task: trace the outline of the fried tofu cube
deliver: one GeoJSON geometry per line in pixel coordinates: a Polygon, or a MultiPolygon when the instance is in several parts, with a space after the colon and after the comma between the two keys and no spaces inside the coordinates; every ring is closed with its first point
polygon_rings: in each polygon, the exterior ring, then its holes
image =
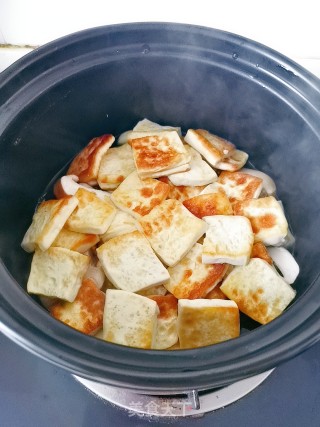
{"type": "Polygon", "coordinates": [[[238,337],[240,333],[240,323],[239,310],[236,303],[228,300],[212,299],[198,299],[194,300],[180,299],[178,303],[178,332],[180,347],[184,349],[196,348],[215,344],[238,337]]]}
{"type": "Polygon", "coordinates": [[[251,255],[251,258],[259,258],[264,260],[270,264],[271,266],[273,263],[273,261],[265,245],[261,242],[257,242],[253,244],[251,255]]]}
{"type": "Polygon", "coordinates": [[[46,251],[36,250],[33,257],[30,274],[27,284],[27,289],[28,293],[41,295],[49,297],[56,297],[71,302],[73,302],[77,295],[84,275],[90,263],[90,257],[64,248],[56,247],[52,247],[46,251]]]}
{"type": "Polygon", "coordinates": [[[136,218],[139,218],[147,214],[156,206],[166,199],[169,191],[169,187],[168,184],[161,182],[152,178],[141,179],[136,171],[134,171],[127,177],[111,195],[111,199],[118,208],[132,215],[136,218]]]}
{"type": "Polygon", "coordinates": [[[121,210],[117,210],[116,214],[112,222],[104,234],[100,236],[102,241],[105,242],[110,239],[118,236],[124,234],[137,230],[137,222],[133,216],[121,210]]]}
{"type": "Polygon", "coordinates": [[[272,196],[262,198],[247,200],[240,202],[236,202],[233,206],[235,215],[242,215],[246,217],[250,220],[254,234],[255,242],[261,242],[267,245],[276,245],[282,242],[288,233],[288,224],[280,203],[272,196]]]}
{"type": "Polygon", "coordinates": [[[149,298],[153,300],[158,304],[159,312],[157,319],[157,329],[154,346],[155,349],[167,349],[171,347],[177,343],[178,339],[177,329],[178,303],[177,299],[171,294],[168,294],[163,296],[157,295],[149,296],[149,298]]]}
{"type": "Polygon", "coordinates": [[[73,196],[68,196],[57,200],[50,200],[42,202],[38,207],[33,217],[32,222],[23,239],[21,245],[24,250],[28,252],[33,252],[38,247],[44,251],[50,247],[64,226],[66,222],[78,204],[78,199],[73,196]]]}
{"type": "Polygon", "coordinates": [[[63,247],[70,250],[79,252],[84,253],[97,244],[100,240],[99,236],[95,234],[88,234],[71,231],[65,228],[63,228],[58,235],[54,241],[51,246],[54,247],[63,247]]]}
{"type": "Polygon", "coordinates": [[[77,190],[75,196],[79,202],[78,206],[66,222],[66,228],[72,231],[91,234],[101,234],[105,233],[115,217],[117,210],[111,201],[107,199],[103,200],[98,197],[93,193],[82,188],[77,190]]]}
{"type": "Polygon", "coordinates": [[[204,161],[199,153],[190,146],[185,145],[186,150],[188,151],[191,157],[190,164],[190,169],[184,172],[176,173],[169,175],[170,181],[176,186],[198,186],[207,185],[217,180],[218,177],[215,171],[204,161]]]}
{"type": "Polygon", "coordinates": [[[206,216],[221,215],[233,215],[233,211],[232,206],[229,200],[224,191],[221,188],[220,190],[212,193],[206,194],[201,194],[197,196],[191,198],[184,201],[183,204],[189,211],[199,218],[202,218],[206,216]]]}
{"type": "Polygon", "coordinates": [[[137,292],[152,286],[165,283],[169,278],[169,273],[154,253],[147,239],[138,231],[133,232],[121,235],[109,240],[97,249],[97,255],[108,279],[119,289],[133,292],[137,292]]]}
{"type": "Polygon", "coordinates": [[[242,216],[237,216],[215,215],[216,216],[204,217],[204,219],[209,225],[203,244],[202,262],[206,264],[217,263],[227,263],[233,265],[243,265],[248,263],[251,254],[254,237],[251,226],[250,221],[246,218],[242,216]]]}
{"type": "Polygon", "coordinates": [[[99,137],[93,138],[85,148],[75,157],[71,163],[67,172],[67,175],[75,175],[79,178],[79,182],[87,183],[91,185],[96,185],[97,181],[100,164],[103,156],[111,146],[115,139],[111,134],[106,134],[99,137]]]}
{"type": "Polygon", "coordinates": [[[185,137],[185,141],[202,155],[210,165],[216,167],[218,163],[226,157],[230,156],[233,151],[234,153],[235,147],[233,144],[226,140],[211,133],[206,130],[200,129],[195,130],[193,129],[189,129],[185,137]]]}
{"type": "Polygon", "coordinates": [[[207,228],[207,224],[192,214],[184,207],[182,203],[176,200],[168,199],[157,206],[147,215],[140,219],[140,224],[145,235],[149,241],[152,247],[163,263],[171,267],[178,263],[187,253],[205,232],[207,228]]]}
{"type": "Polygon", "coordinates": [[[163,286],[165,285],[156,285],[151,287],[137,292],[139,294],[145,296],[163,296],[167,294],[167,289],[163,286]]]}
{"type": "Polygon", "coordinates": [[[169,267],[168,271],[170,275],[170,280],[164,284],[165,288],[177,298],[180,299],[191,299],[202,298],[216,286],[223,278],[227,270],[227,265],[223,264],[202,264],[202,244],[196,243],[193,247],[180,262],[173,267],[169,267]]]}
{"type": "Polygon", "coordinates": [[[292,287],[284,281],[282,277],[276,272],[276,270],[265,261],[259,258],[252,258],[246,266],[236,267],[233,270],[222,283],[221,289],[226,296],[237,303],[240,311],[261,324],[265,324],[270,322],[281,314],[294,298],[296,293],[292,287]]]}
{"type": "Polygon", "coordinates": [[[124,144],[124,145],[117,147],[110,148],[104,155],[100,163],[98,175],[98,183],[100,187],[105,190],[112,190],[118,187],[121,182],[132,172],[135,170],[135,165],[131,148],[128,144],[124,144]]]}
{"type": "Polygon", "coordinates": [[[263,187],[263,180],[255,176],[241,172],[232,172],[224,171],[219,175],[218,182],[221,186],[232,203],[239,200],[255,199],[259,197],[263,187]]]}
{"type": "Polygon", "coordinates": [[[141,120],[134,126],[133,131],[136,132],[140,132],[161,131],[176,131],[181,137],[181,128],[179,127],[175,127],[168,125],[161,125],[157,123],[151,121],[145,118],[141,120]]]}
{"type": "Polygon", "coordinates": [[[71,327],[83,333],[90,335],[94,334],[103,327],[103,316],[105,301],[105,294],[99,290],[91,279],[84,279],[76,297],[73,302],[60,301],[52,305],[49,309],[52,316],[71,327]]]}
{"type": "Polygon", "coordinates": [[[196,196],[200,194],[206,186],[174,186],[171,182],[168,177],[161,177],[160,176],[159,181],[163,182],[169,185],[169,191],[167,197],[169,199],[174,199],[183,202],[183,201],[196,196]]]}
{"type": "Polygon", "coordinates": [[[127,346],[148,349],[154,348],[156,336],[157,318],[159,311],[157,303],[149,298],[134,293],[121,290],[116,290],[108,289],[106,292],[106,298],[104,311],[103,330],[103,339],[110,342],[127,346]]]}
{"type": "Polygon", "coordinates": [[[221,281],[220,283],[215,286],[207,295],[206,293],[205,299],[228,299],[226,295],[221,291],[220,287],[222,283],[221,281]]]}
{"type": "Polygon", "coordinates": [[[188,170],[191,157],[185,148],[180,137],[176,131],[162,131],[158,132],[147,132],[145,133],[133,132],[129,138],[129,143],[132,147],[134,160],[138,174],[143,179],[148,177],[153,178],[170,175],[171,173],[182,172],[188,170]]]}

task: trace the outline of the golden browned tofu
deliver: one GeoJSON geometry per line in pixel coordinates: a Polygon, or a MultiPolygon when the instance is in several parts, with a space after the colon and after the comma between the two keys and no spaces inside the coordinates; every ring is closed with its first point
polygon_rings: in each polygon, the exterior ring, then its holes
{"type": "Polygon", "coordinates": [[[79,182],[84,182],[93,185],[97,184],[98,173],[101,160],[103,156],[111,146],[115,139],[111,134],[106,134],[99,137],[93,138],[89,143],[73,160],[67,172],[67,175],[75,175],[79,178],[79,182]]]}
{"type": "Polygon", "coordinates": [[[222,215],[215,215],[213,216],[204,217],[204,219],[209,225],[203,245],[202,262],[206,264],[217,263],[227,263],[233,265],[243,265],[248,263],[251,254],[254,237],[250,223],[250,222],[247,218],[242,216],[222,215]]]}
{"type": "Polygon", "coordinates": [[[147,214],[156,206],[166,199],[169,191],[169,185],[152,178],[141,179],[136,171],[134,171],[127,177],[111,195],[111,199],[118,208],[134,216],[136,219],[147,214]]]}
{"type": "Polygon", "coordinates": [[[217,180],[217,175],[213,168],[206,162],[202,158],[200,154],[190,146],[186,144],[185,147],[191,158],[190,163],[190,169],[184,172],[174,173],[169,176],[170,181],[177,186],[196,186],[207,185],[217,180]]]}
{"type": "Polygon", "coordinates": [[[103,332],[102,336],[104,340],[115,343],[132,347],[148,349],[154,348],[157,328],[157,317],[159,313],[159,309],[157,303],[149,298],[134,293],[121,290],[116,290],[108,289],[106,292],[106,298],[103,323],[103,332]]]}
{"type": "Polygon", "coordinates": [[[136,168],[140,178],[165,176],[177,172],[182,172],[188,170],[191,158],[190,154],[186,151],[181,139],[176,131],[162,131],[160,132],[148,133],[144,136],[139,137],[131,140],[131,145],[136,168]]]}
{"type": "Polygon", "coordinates": [[[173,267],[169,267],[168,271],[170,275],[170,280],[166,283],[164,285],[168,291],[172,293],[177,299],[191,299],[202,298],[222,280],[227,270],[227,264],[202,264],[202,244],[196,243],[193,247],[179,263],[173,267]]]}
{"type": "Polygon", "coordinates": [[[140,231],[134,231],[116,237],[109,240],[97,249],[97,255],[108,278],[117,288],[128,291],[137,292],[156,285],[162,284],[169,279],[169,273],[155,254],[145,236],[140,231]]]}
{"type": "Polygon", "coordinates": [[[140,219],[140,224],[145,235],[149,241],[153,249],[162,261],[169,266],[173,266],[179,262],[187,253],[204,233],[207,229],[207,224],[203,221],[192,214],[184,207],[182,203],[176,200],[168,199],[157,206],[147,215],[140,219]]]}
{"type": "Polygon", "coordinates": [[[255,243],[260,241],[267,245],[277,245],[283,241],[288,232],[288,224],[282,208],[279,202],[272,196],[262,198],[245,200],[241,202],[236,202],[233,206],[235,215],[243,215],[249,219],[255,236],[255,243]]]}
{"type": "Polygon", "coordinates": [[[229,200],[224,191],[220,189],[221,190],[214,193],[206,194],[201,194],[184,201],[183,203],[186,208],[192,213],[199,218],[202,218],[206,216],[219,215],[232,215],[233,211],[232,206],[229,200]]]}
{"type": "Polygon", "coordinates": [[[237,303],[239,310],[261,324],[265,324],[271,321],[280,315],[294,298],[296,293],[290,285],[286,283],[276,270],[265,261],[259,258],[252,258],[246,266],[236,267],[233,270],[222,283],[221,289],[226,296],[237,303]]]}
{"type": "Polygon", "coordinates": [[[238,200],[244,200],[258,198],[260,194],[262,189],[263,183],[262,179],[258,178],[258,177],[241,172],[232,172],[224,171],[219,175],[218,182],[222,187],[228,197],[232,203],[238,200]]]}
{"type": "Polygon", "coordinates": [[[82,284],[74,301],[70,302],[60,301],[49,308],[50,313],[58,320],[77,330],[86,334],[93,334],[103,327],[103,315],[105,300],[105,294],[99,290],[91,279],[84,279],[82,284]]]}
{"type": "Polygon", "coordinates": [[[226,295],[221,291],[220,287],[222,283],[222,282],[218,284],[207,294],[206,294],[205,298],[208,299],[228,299],[226,295]]]}
{"type": "Polygon", "coordinates": [[[52,247],[61,247],[82,253],[87,251],[98,243],[100,239],[98,235],[92,234],[88,234],[71,231],[65,228],[63,228],[58,235],[52,244],[52,247]]]}
{"type": "Polygon", "coordinates": [[[64,226],[66,222],[78,204],[78,199],[73,196],[68,196],[57,200],[50,200],[42,202],[38,207],[33,217],[32,222],[23,239],[21,245],[24,250],[28,252],[33,252],[38,247],[44,251],[50,247],[64,226]]]}
{"type": "Polygon", "coordinates": [[[118,236],[124,234],[137,230],[137,223],[135,218],[130,214],[120,210],[117,210],[116,214],[112,222],[105,233],[102,235],[100,237],[103,242],[105,242],[110,239],[118,236]]]}
{"type": "Polygon", "coordinates": [[[30,273],[27,284],[27,292],[50,297],[56,297],[71,302],[75,299],[82,282],[85,273],[88,268],[90,261],[89,257],[78,252],[72,251],[68,249],[57,247],[52,247],[46,251],[36,250],[33,257],[30,273]]]}
{"type": "Polygon", "coordinates": [[[270,264],[271,266],[273,263],[273,261],[269,254],[267,249],[263,243],[261,242],[256,242],[258,243],[254,243],[253,248],[252,246],[251,258],[259,258],[264,260],[270,264]]]}
{"type": "Polygon", "coordinates": [[[65,227],[72,231],[89,234],[104,234],[112,222],[116,214],[116,208],[110,200],[106,198],[104,201],[93,193],[83,188],[79,188],[74,197],[78,199],[79,203],[77,207],[68,219],[65,227]]]}
{"type": "Polygon", "coordinates": [[[193,129],[189,129],[185,137],[185,141],[201,154],[205,159],[208,163],[215,167],[218,163],[220,161],[229,156],[235,149],[234,145],[228,141],[211,133],[206,130],[200,129],[195,130],[193,129]]]}
{"type": "Polygon", "coordinates": [[[219,343],[231,339],[238,337],[240,333],[240,322],[239,311],[236,303],[232,301],[216,299],[198,299],[194,300],[179,300],[178,305],[178,332],[180,347],[184,349],[201,347],[219,343]]]}
{"type": "Polygon", "coordinates": [[[157,320],[157,330],[155,340],[154,349],[166,349],[176,344],[178,340],[177,327],[177,315],[178,301],[172,294],[168,294],[163,296],[157,295],[149,296],[149,298],[153,300],[158,304],[159,312],[157,320]]]}
{"type": "Polygon", "coordinates": [[[105,190],[111,190],[117,188],[120,184],[129,174],[135,170],[135,165],[131,148],[128,144],[124,144],[124,145],[117,147],[110,148],[103,156],[100,165],[98,175],[98,181],[99,187],[105,190]]]}
{"type": "Polygon", "coordinates": [[[173,199],[178,200],[182,202],[187,199],[191,198],[200,194],[201,192],[205,187],[206,186],[174,186],[171,182],[168,177],[161,177],[160,176],[159,181],[163,182],[169,185],[169,191],[167,197],[169,199],[173,199]]]}

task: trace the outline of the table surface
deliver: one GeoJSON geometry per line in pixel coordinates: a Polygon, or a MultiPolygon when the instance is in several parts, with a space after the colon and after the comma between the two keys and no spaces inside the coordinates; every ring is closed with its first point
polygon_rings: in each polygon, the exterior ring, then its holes
{"type": "Polygon", "coordinates": [[[202,417],[174,420],[149,420],[116,407],[96,397],[73,378],[71,374],[44,361],[28,352],[0,333],[0,427],[67,427],[131,426],[135,427],[168,425],[202,427],[210,426],[227,427],[235,425],[239,427],[285,427],[320,427],[320,342],[294,359],[279,366],[273,372],[258,388],[238,401],[226,407],[207,414],[202,417]]]}

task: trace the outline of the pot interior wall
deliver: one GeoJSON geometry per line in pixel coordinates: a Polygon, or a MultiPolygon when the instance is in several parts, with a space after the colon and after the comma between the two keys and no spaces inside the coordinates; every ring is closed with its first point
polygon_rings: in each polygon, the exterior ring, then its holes
{"type": "Polygon", "coordinates": [[[296,284],[300,295],[319,273],[314,267],[314,256],[320,250],[313,244],[320,229],[319,205],[320,194],[316,191],[320,151],[317,137],[298,112],[277,94],[272,92],[248,75],[236,74],[237,69],[225,69],[192,60],[149,56],[144,58],[115,61],[104,66],[97,66],[68,77],[34,99],[12,122],[2,137],[1,149],[2,167],[0,224],[5,225],[1,230],[1,255],[7,267],[16,280],[24,287],[29,270],[30,258],[20,248],[20,242],[30,222],[37,202],[42,197],[49,182],[92,137],[105,133],[118,134],[130,128],[139,120],[145,117],[160,123],[207,129],[230,140],[250,154],[250,160],[255,167],[271,175],[276,181],[279,197],[283,202],[296,240],[295,255],[301,267],[301,274],[296,284]]]}

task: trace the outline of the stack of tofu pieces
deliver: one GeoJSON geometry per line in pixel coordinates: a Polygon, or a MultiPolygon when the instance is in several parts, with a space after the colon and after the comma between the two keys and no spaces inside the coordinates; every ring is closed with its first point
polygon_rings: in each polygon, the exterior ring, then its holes
{"type": "Polygon", "coordinates": [[[239,150],[230,142],[202,129],[189,129],[183,138],[180,128],[159,125],[144,118],[131,130],[124,133],[117,140],[109,133],[93,139],[73,160],[66,175],[55,184],[54,191],[56,199],[44,201],[37,207],[32,222],[23,239],[22,246],[27,252],[34,252],[27,287],[29,293],[38,295],[53,316],[62,322],[86,334],[94,335],[111,343],[146,349],[185,349],[206,346],[238,337],[240,333],[240,312],[264,325],[280,315],[295,297],[295,291],[275,267],[269,248],[283,245],[288,235],[288,224],[281,204],[270,191],[272,180],[262,173],[248,169],[242,169],[248,159],[247,153],[239,150]]]}

